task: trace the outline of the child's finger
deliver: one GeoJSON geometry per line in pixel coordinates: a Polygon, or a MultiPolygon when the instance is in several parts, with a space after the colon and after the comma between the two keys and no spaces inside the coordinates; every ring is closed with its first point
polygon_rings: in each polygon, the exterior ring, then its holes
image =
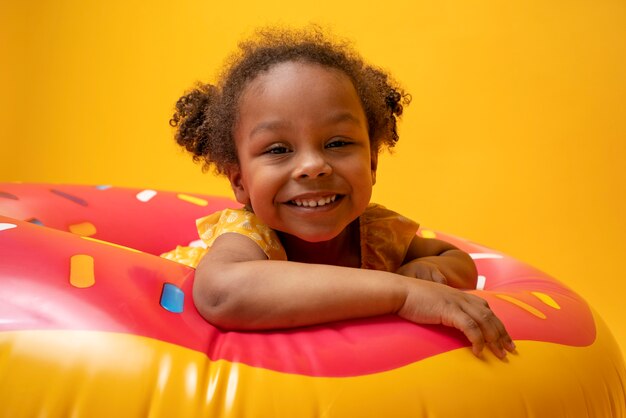
{"type": "Polygon", "coordinates": [[[447,280],[445,276],[437,269],[433,269],[431,272],[431,277],[434,282],[442,284],[447,284],[447,280]]]}
{"type": "Polygon", "coordinates": [[[504,359],[506,356],[506,352],[504,348],[500,341],[495,341],[497,342],[493,342],[487,343],[487,345],[494,355],[500,359],[504,359]]]}
{"type": "Polygon", "coordinates": [[[468,314],[463,310],[459,308],[453,313],[447,317],[447,320],[442,321],[443,325],[450,326],[459,329],[468,339],[472,345],[472,350],[475,356],[480,357],[486,343],[480,325],[468,314]]]}
{"type": "Polygon", "coordinates": [[[486,344],[497,357],[503,359],[506,355],[506,351],[514,351],[514,344],[502,322],[500,320],[489,307],[488,303],[482,299],[473,295],[469,295],[469,304],[464,307],[468,315],[476,321],[482,332],[486,344]]]}
{"type": "Polygon", "coordinates": [[[504,342],[504,346],[508,352],[515,353],[516,351],[516,347],[514,342],[512,338],[507,334],[507,335],[504,342]]]}

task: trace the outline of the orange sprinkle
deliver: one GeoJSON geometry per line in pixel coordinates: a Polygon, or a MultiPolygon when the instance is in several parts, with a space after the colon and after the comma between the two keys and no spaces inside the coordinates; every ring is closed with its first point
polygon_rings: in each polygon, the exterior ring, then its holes
{"type": "Polygon", "coordinates": [[[533,295],[542,301],[542,302],[551,307],[558,310],[561,309],[560,305],[550,296],[546,294],[541,292],[533,291],[534,292],[529,292],[533,295]]]}
{"type": "Polygon", "coordinates": [[[95,283],[94,268],[94,262],[93,257],[83,254],[72,255],[70,262],[70,284],[75,287],[80,288],[87,288],[93,286],[95,283]]]}
{"type": "Polygon", "coordinates": [[[501,299],[509,302],[525,310],[535,316],[541,319],[547,319],[546,315],[537,309],[530,305],[522,301],[510,296],[502,294],[497,294],[496,296],[501,299]]]}
{"type": "Polygon", "coordinates": [[[74,224],[69,226],[69,231],[77,235],[86,236],[92,236],[97,232],[96,228],[92,223],[88,222],[81,222],[83,223],[74,224]]]}

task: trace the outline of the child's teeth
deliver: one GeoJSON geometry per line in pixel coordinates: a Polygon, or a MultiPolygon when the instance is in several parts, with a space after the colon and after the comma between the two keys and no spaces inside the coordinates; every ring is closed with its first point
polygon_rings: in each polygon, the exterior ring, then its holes
{"type": "Polygon", "coordinates": [[[308,207],[312,207],[323,206],[330,203],[335,201],[336,199],[336,195],[333,195],[325,198],[321,198],[318,200],[305,200],[297,199],[293,200],[293,204],[294,202],[297,206],[308,207]]]}

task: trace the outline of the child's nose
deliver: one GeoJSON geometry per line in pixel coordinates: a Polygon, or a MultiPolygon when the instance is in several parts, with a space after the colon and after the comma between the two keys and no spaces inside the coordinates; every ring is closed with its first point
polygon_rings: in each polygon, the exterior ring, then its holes
{"type": "Polygon", "coordinates": [[[301,153],[296,160],[296,166],[293,173],[293,177],[297,179],[310,178],[314,178],[331,174],[332,168],[320,152],[301,152],[301,153]]]}

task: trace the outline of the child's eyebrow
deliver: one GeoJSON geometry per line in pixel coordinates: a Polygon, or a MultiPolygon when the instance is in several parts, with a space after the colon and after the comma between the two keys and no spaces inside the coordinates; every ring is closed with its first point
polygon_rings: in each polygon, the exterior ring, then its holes
{"type": "MultiPolygon", "coordinates": [[[[351,112],[347,111],[340,111],[330,115],[324,119],[323,124],[330,125],[346,122],[352,123],[358,126],[362,126],[362,119],[358,117],[351,112]]],[[[253,137],[259,133],[265,131],[275,131],[289,127],[292,123],[288,120],[271,120],[258,123],[250,132],[250,137],[253,137]]]]}
{"type": "Polygon", "coordinates": [[[265,131],[273,131],[281,129],[286,127],[290,125],[289,121],[283,120],[274,120],[272,121],[268,121],[259,123],[252,129],[250,133],[250,137],[254,136],[260,132],[265,131]]]}
{"type": "Polygon", "coordinates": [[[362,119],[356,116],[352,112],[346,111],[342,111],[331,115],[327,120],[327,123],[331,123],[351,122],[360,126],[362,123],[362,119]]]}

